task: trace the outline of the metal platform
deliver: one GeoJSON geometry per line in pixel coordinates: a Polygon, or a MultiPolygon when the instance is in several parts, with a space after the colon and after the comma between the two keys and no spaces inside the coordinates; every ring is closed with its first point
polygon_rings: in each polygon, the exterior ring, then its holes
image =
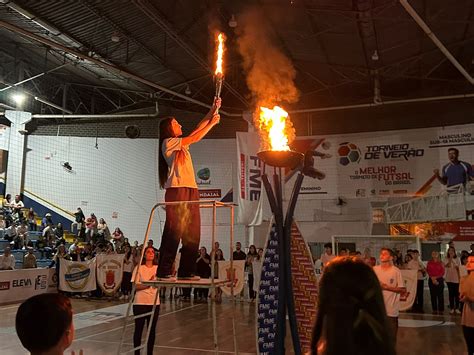
{"type": "Polygon", "coordinates": [[[181,279],[175,280],[165,280],[147,281],[143,281],[142,284],[147,286],[156,287],[184,287],[205,288],[212,288],[224,286],[228,285],[231,282],[227,280],[223,280],[215,279],[213,283],[211,279],[203,278],[198,280],[185,280],[181,279]]]}

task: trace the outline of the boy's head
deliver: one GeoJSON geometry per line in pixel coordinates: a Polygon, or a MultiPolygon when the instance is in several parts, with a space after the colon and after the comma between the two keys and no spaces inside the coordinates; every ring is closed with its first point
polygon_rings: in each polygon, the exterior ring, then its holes
{"type": "Polygon", "coordinates": [[[72,320],[72,307],[69,299],[61,294],[49,293],[34,296],[22,303],[17,311],[15,324],[17,333],[22,344],[31,354],[40,353],[52,350],[57,350],[61,353],[70,346],[74,338],[74,328],[72,320]]]}

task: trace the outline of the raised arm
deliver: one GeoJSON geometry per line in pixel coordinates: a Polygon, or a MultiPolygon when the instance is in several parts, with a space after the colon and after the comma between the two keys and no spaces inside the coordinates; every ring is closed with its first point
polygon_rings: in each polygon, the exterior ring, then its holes
{"type": "Polygon", "coordinates": [[[447,183],[447,177],[445,176],[441,176],[440,173],[439,169],[434,169],[434,174],[437,179],[441,184],[446,185],[447,183]]]}
{"type": "Polygon", "coordinates": [[[206,115],[199,123],[193,131],[192,131],[190,135],[193,135],[207,126],[214,115],[221,106],[221,98],[215,98],[213,104],[213,105],[210,110],[206,115]]]}
{"type": "Polygon", "coordinates": [[[220,115],[216,114],[215,114],[207,124],[201,129],[197,131],[193,131],[189,136],[185,137],[182,138],[182,140],[181,144],[184,146],[189,146],[189,145],[200,141],[215,125],[219,123],[220,119],[220,115]]]}

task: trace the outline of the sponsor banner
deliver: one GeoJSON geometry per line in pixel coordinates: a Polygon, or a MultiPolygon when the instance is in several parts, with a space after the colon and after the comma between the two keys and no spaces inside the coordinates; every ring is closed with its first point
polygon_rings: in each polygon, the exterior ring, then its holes
{"type": "Polygon", "coordinates": [[[117,291],[120,286],[122,281],[123,272],[123,268],[124,254],[114,254],[110,255],[104,254],[100,254],[96,256],[97,270],[97,282],[102,290],[107,295],[113,295],[117,291]]]}
{"type": "Polygon", "coordinates": [[[278,308],[279,267],[278,246],[278,238],[275,229],[275,225],[273,225],[267,240],[260,276],[260,281],[258,293],[257,316],[257,349],[259,354],[275,354],[277,350],[276,347],[276,339],[278,308]]]}
{"type": "Polygon", "coordinates": [[[92,259],[87,261],[72,261],[60,259],[59,289],[62,291],[73,292],[84,292],[96,290],[96,258],[92,259]]]}
{"type": "Polygon", "coordinates": [[[237,148],[237,160],[238,168],[236,169],[237,175],[237,180],[238,184],[234,190],[234,200],[237,204],[236,211],[236,223],[248,225],[259,225],[262,220],[262,201],[261,197],[263,190],[261,178],[261,169],[262,161],[256,156],[259,149],[259,139],[257,133],[252,133],[236,132],[237,148]]]}
{"type": "Polygon", "coordinates": [[[25,300],[35,295],[45,293],[57,291],[57,281],[55,271],[55,269],[43,268],[38,268],[34,269],[25,269],[0,271],[0,304],[12,302],[17,302],[25,300]]]}
{"type": "Polygon", "coordinates": [[[199,189],[199,195],[200,199],[206,200],[213,199],[220,199],[222,196],[221,189],[205,189],[203,190],[199,189]]]}
{"type": "Polygon", "coordinates": [[[417,235],[420,239],[428,241],[442,241],[446,240],[463,241],[474,241],[474,221],[456,221],[452,222],[443,222],[403,224],[394,224],[390,225],[390,235],[417,235]]]}
{"type": "MultiPolygon", "coordinates": [[[[447,192],[446,186],[440,183],[435,177],[434,170],[442,171],[449,165],[448,148],[453,147],[459,150],[458,158],[466,166],[474,164],[474,124],[468,125],[406,130],[305,137],[298,137],[291,145],[292,149],[303,153],[310,149],[316,150],[318,154],[315,158],[315,168],[325,173],[325,178],[321,180],[306,178],[300,190],[300,199],[325,199],[343,196],[347,198],[375,198],[416,196],[428,194],[435,195],[447,192]]],[[[258,165],[246,156],[241,158],[242,150],[258,152],[258,135],[244,134],[245,138],[238,135],[238,161],[242,170],[239,174],[240,188],[240,196],[249,197],[249,181],[259,182],[257,170],[253,174],[246,171],[258,165]],[[255,142],[251,141],[254,136],[255,142]]],[[[464,190],[473,191],[466,176],[466,171],[461,169],[451,169],[450,175],[460,174],[453,181],[467,182],[464,190]]],[[[286,196],[290,196],[296,171],[286,171],[285,181],[290,183],[286,185],[286,196]]]]}
{"type": "Polygon", "coordinates": [[[245,281],[244,273],[245,267],[245,260],[234,260],[232,270],[230,266],[230,261],[218,261],[218,271],[219,279],[229,281],[229,282],[226,286],[222,286],[221,289],[225,295],[230,296],[231,294],[231,287],[230,283],[232,280],[233,286],[233,291],[234,295],[238,295],[243,289],[245,281]]]}
{"type": "Polygon", "coordinates": [[[417,288],[417,270],[413,270],[401,269],[402,278],[403,280],[404,286],[408,291],[400,297],[400,311],[405,311],[410,309],[413,305],[416,296],[417,288]]]}

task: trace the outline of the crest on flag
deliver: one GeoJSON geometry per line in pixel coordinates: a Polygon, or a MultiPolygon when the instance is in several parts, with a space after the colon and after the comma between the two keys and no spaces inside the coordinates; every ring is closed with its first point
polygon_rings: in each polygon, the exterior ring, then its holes
{"type": "Polygon", "coordinates": [[[117,291],[120,286],[122,281],[123,271],[123,266],[124,254],[98,254],[97,257],[97,281],[100,287],[106,295],[113,295],[117,291]]]}

